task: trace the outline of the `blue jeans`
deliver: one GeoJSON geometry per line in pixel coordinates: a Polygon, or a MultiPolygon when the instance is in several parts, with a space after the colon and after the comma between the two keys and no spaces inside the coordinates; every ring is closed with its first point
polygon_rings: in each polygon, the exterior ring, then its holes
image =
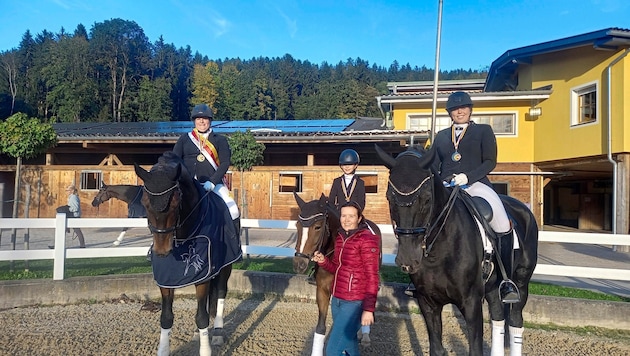
{"type": "Polygon", "coordinates": [[[344,350],[348,356],[355,356],[360,355],[357,333],[361,326],[362,306],[362,301],[347,301],[332,296],[331,303],[331,310],[333,319],[333,323],[326,348],[326,356],[341,356],[344,350]]]}

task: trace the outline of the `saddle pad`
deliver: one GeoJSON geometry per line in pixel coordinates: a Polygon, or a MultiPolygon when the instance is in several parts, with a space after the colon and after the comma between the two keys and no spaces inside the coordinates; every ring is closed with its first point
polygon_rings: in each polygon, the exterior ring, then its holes
{"type": "Polygon", "coordinates": [[[209,237],[201,235],[181,242],[176,242],[171,253],[164,257],[160,257],[153,254],[151,256],[153,275],[157,285],[166,288],[178,288],[206,281],[211,278],[212,274],[211,263],[211,242],[209,237]]]}

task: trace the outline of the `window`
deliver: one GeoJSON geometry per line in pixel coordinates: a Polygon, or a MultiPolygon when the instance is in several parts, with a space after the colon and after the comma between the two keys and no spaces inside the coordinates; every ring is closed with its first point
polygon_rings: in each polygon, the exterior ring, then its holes
{"type": "Polygon", "coordinates": [[[279,193],[285,193],[302,192],[302,172],[279,172],[279,193]]]}
{"type": "Polygon", "coordinates": [[[378,173],[358,172],[355,174],[359,177],[364,181],[365,185],[365,192],[368,193],[378,193],[378,173]]]}
{"type": "Polygon", "coordinates": [[[571,94],[571,125],[574,126],[597,122],[597,82],[589,83],[581,87],[572,89],[571,94]]]}
{"type": "Polygon", "coordinates": [[[80,190],[94,190],[98,191],[100,188],[102,180],[103,182],[102,171],[82,171],[80,179],[80,190]]]}
{"type": "Polygon", "coordinates": [[[497,193],[497,194],[508,195],[508,185],[509,184],[505,183],[492,182],[494,189],[497,193]]]}
{"type": "MultiPolygon", "coordinates": [[[[516,135],[516,113],[475,113],[474,110],[471,120],[477,123],[490,125],[493,129],[495,135],[516,135]]],[[[431,115],[408,115],[408,126],[410,130],[425,131],[430,131],[431,127],[431,115]]],[[[436,116],[436,132],[451,126],[451,120],[449,116],[442,116],[436,116]]]]}

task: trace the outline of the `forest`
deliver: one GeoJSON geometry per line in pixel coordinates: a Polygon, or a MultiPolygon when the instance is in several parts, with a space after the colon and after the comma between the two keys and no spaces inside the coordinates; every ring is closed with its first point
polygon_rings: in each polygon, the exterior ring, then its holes
{"type": "MultiPolygon", "coordinates": [[[[435,74],[433,69],[394,62],[386,69],[359,58],[349,58],[336,64],[312,63],[307,60],[296,60],[289,53],[280,58],[259,57],[249,59],[221,58],[220,49],[210,54],[193,53],[190,46],[176,48],[174,44],[166,44],[161,36],[151,43],[140,26],[133,21],[115,18],[95,23],[89,31],[80,23],[71,34],[62,28],[56,33],[45,30],[35,35],[26,29],[17,48],[0,52],[0,121],[19,111],[48,123],[69,122],[127,122],[188,120],[192,105],[203,102],[210,104],[215,110],[215,120],[331,119],[381,116],[374,97],[388,93],[387,82],[432,81],[435,74]]],[[[486,78],[487,72],[460,69],[440,72],[439,80],[486,78]]]]}

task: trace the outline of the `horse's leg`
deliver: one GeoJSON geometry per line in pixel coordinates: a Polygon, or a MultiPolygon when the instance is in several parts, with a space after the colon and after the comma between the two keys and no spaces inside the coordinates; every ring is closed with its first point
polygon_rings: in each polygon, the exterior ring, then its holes
{"type": "MultiPolygon", "coordinates": [[[[513,279],[520,291],[521,297],[519,302],[512,304],[509,313],[509,329],[510,351],[510,356],[519,356],[522,354],[523,334],[524,330],[523,325],[523,317],[522,312],[527,302],[529,293],[529,283],[535,266],[530,266],[522,265],[519,263],[515,269],[513,279]]],[[[514,252],[517,261],[523,258],[521,249],[514,252]]]]}
{"type": "Polygon", "coordinates": [[[461,305],[458,306],[465,320],[469,346],[469,356],[483,356],[483,316],[481,290],[478,293],[471,292],[469,296],[464,299],[461,305]]]}
{"type": "Polygon", "coordinates": [[[196,286],[197,311],[195,319],[199,332],[199,356],[211,356],[211,349],[209,339],[209,333],[208,329],[209,323],[209,316],[207,308],[208,298],[209,282],[198,284],[196,286]]]}
{"type": "Polygon", "coordinates": [[[488,308],[490,316],[492,329],[491,334],[491,356],[503,356],[505,351],[505,305],[501,302],[498,291],[498,273],[496,269],[488,282],[487,281],[485,298],[488,303],[488,308]]]}
{"type": "Polygon", "coordinates": [[[172,308],[174,295],[174,289],[160,288],[162,303],[160,322],[161,329],[160,338],[157,355],[160,356],[166,356],[170,355],[170,341],[169,339],[174,319],[174,317],[172,308]]]}
{"type": "Polygon", "coordinates": [[[425,321],[429,338],[430,350],[430,356],[443,356],[447,355],[442,343],[442,316],[443,305],[439,305],[418,294],[418,303],[425,321]]]}
{"type": "Polygon", "coordinates": [[[316,300],[318,307],[318,321],[315,330],[313,341],[311,356],[324,356],[324,342],[326,331],[326,324],[331,294],[331,286],[333,275],[326,272],[323,268],[318,268],[315,276],[317,284],[316,295],[316,300]]]}
{"type": "Polygon", "coordinates": [[[212,340],[212,345],[223,345],[225,336],[223,331],[224,321],[224,305],[228,290],[228,282],[232,269],[232,265],[228,265],[223,268],[215,279],[211,281],[210,297],[209,302],[209,309],[210,313],[214,318],[214,326],[212,340]]]}
{"type": "Polygon", "coordinates": [[[129,229],[125,227],[121,232],[117,238],[113,243],[114,246],[119,246],[120,244],[123,240],[127,230],[129,229]]]}

